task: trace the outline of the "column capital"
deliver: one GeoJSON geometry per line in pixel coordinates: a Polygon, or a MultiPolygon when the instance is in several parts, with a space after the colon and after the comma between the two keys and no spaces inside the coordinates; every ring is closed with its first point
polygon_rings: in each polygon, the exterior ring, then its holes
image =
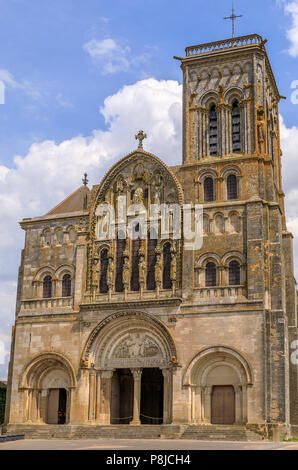
{"type": "Polygon", "coordinates": [[[133,374],[134,380],[141,380],[142,373],[143,369],[141,368],[132,368],[130,369],[132,374],[133,374]]]}
{"type": "Polygon", "coordinates": [[[114,371],[114,369],[110,370],[100,370],[99,373],[101,378],[104,379],[111,379],[113,375],[114,371]]]}

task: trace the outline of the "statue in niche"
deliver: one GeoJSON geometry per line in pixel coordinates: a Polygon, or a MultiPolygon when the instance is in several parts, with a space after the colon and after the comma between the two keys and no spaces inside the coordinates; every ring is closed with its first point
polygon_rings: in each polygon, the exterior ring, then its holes
{"type": "Polygon", "coordinates": [[[144,254],[140,255],[139,266],[139,283],[142,289],[144,287],[146,279],[146,264],[144,254]]]}
{"type": "Polygon", "coordinates": [[[154,195],[153,203],[157,205],[160,205],[160,192],[157,188],[154,195]]]}
{"type": "Polygon", "coordinates": [[[143,205],[143,189],[140,187],[138,187],[135,191],[133,197],[133,204],[138,204],[143,205]]]}
{"type": "Polygon", "coordinates": [[[125,290],[127,290],[129,289],[130,279],[130,274],[129,259],[128,257],[124,257],[123,272],[123,285],[125,290]]]}
{"type": "Polygon", "coordinates": [[[170,276],[172,281],[176,281],[177,271],[177,263],[176,254],[174,251],[171,255],[171,259],[170,276]]]}
{"type": "Polygon", "coordinates": [[[114,274],[115,266],[113,257],[110,254],[109,259],[107,274],[107,283],[110,291],[111,289],[112,291],[112,287],[114,283],[114,274]]]}
{"type": "Polygon", "coordinates": [[[156,255],[155,274],[155,281],[157,286],[160,287],[162,282],[163,269],[161,256],[160,252],[157,252],[156,255]]]}
{"type": "Polygon", "coordinates": [[[142,180],[145,172],[143,164],[140,161],[135,167],[133,171],[133,174],[134,180],[142,180]]]}
{"type": "Polygon", "coordinates": [[[99,261],[99,257],[96,253],[93,257],[92,262],[92,290],[94,293],[98,290],[99,284],[100,268],[99,261]]]}

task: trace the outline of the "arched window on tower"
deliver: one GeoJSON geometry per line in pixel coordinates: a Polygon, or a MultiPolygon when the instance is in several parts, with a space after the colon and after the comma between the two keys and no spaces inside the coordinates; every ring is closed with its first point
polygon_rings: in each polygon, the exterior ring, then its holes
{"type": "Polygon", "coordinates": [[[216,106],[214,105],[210,108],[209,117],[209,151],[211,156],[217,156],[218,148],[218,126],[217,117],[216,106]]]}
{"type": "Polygon", "coordinates": [[[43,298],[51,298],[52,296],[52,278],[50,275],[46,275],[43,281],[43,298]]]}
{"type": "Polygon", "coordinates": [[[170,274],[171,270],[171,245],[170,243],[166,243],[163,248],[163,289],[171,289],[172,287],[172,283],[170,274]]]}
{"type": "Polygon", "coordinates": [[[69,274],[65,274],[62,279],[62,297],[66,297],[71,296],[71,275],[69,274]]]}
{"type": "Polygon", "coordinates": [[[227,181],[227,196],[229,200],[238,198],[238,191],[237,176],[233,174],[232,174],[228,176],[227,181]]]}
{"type": "Polygon", "coordinates": [[[209,177],[204,180],[204,202],[210,202],[214,201],[214,183],[212,178],[210,177],[209,177]]]}
{"type": "Polygon", "coordinates": [[[231,261],[229,264],[229,285],[240,285],[240,265],[238,261],[231,261]]]}
{"type": "Polygon", "coordinates": [[[233,153],[240,153],[241,151],[241,139],[240,135],[241,125],[240,110],[238,101],[237,100],[233,102],[232,109],[232,145],[233,153]]]}
{"type": "Polygon", "coordinates": [[[116,266],[115,287],[115,291],[118,292],[123,292],[124,288],[123,283],[123,272],[124,258],[123,254],[125,249],[126,241],[125,239],[121,239],[117,238],[116,262],[116,266]]]}
{"type": "Polygon", "coordinates": [[[156,258],[156,254],[155,250],[157,246],[157,236],[155,232],[151,233],[149,230],[148,234],[147,255],[147,289],[150,290],[155,290],[156,287],[155,282],[155,270],[156,258]]]}
{"type": "Polygon", "coordinates": [[[210,287],[218,285],[217,284],[217,276],[216,267],[215,263],[211,262],[208,262],[206,266],[206,276],[205,283],[206,287],[210,287]]]}
{"type": "Polygon", "coordinates": [[[107,293],[108,291],[107,277],[108,263],[109,263],[108,256],[108,250],[104,248],[101,252],[100,257],[100,293],[107,293]]]}

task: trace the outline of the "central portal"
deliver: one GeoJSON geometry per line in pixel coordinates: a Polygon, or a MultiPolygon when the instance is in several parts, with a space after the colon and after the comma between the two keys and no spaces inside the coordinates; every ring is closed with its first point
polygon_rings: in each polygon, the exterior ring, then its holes
{"type": "Polygon", "coordinates": [[[141,424],[162,424],[163,420],[163,375],[161,370],[157,368],[147,368],[143,369],[141,386],[141,409],[140,414],[141,424]]]}
{"type": "MultiPolygon", "coordinates": [[[[141,376],[140,393],[140,415],[139,417],[141,424],[162,424],[163,420],[163,406],[164,394],[163,375],[161,370],[157,368],[143,368],[141,376]]],[[[134,377],[130,369],[116,369],[112,377],[111,404],[111,424],[130,424],[133,418],[134,394],[134,377]]]]}

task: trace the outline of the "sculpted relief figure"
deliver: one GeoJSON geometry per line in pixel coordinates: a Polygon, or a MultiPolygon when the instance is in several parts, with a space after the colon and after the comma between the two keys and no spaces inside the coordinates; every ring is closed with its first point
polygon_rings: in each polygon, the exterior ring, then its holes
{"type": "Polygon", "coordinates": [[[176,281],[177,271],[177,264],[176,253],[172,253],[171,257],[171,261],[170,276],[172,281],[176,281]]]}
{"type": "Polygon", "coordinates": [[[145,258],[142,254],[140,257],[139,266],[139,283],[142,289],[144,287],[146,278],[146,265],[145,258]]]}
{"type": "Polygon", "coordinates": [[[158,355],[161,355],[159,347],[149,338],[146,338],[144,334],[132,334],[119,345],[116,350],[114,356],[117,358],[133,358],[150,357],[154,357],[158,355]]]}
{"type": "Polygon", "coordinates": [[[107,275],[107,283],[110,291],[111,289],[112,291],[112,287],[114,283],[114,260],[112,256],[109,256],[109,261],[107,275]]]}
{"type": "Polygon", "coordinates": [[[157,286],[160,287],[162,282],[162,277],[163,271],[161,255],[160,253],[157,253],[156,257],[155,272],[155,281],[157,286]]]}
{"type": "Polygon", "coordinates": [[[133,204],[143,204],[143,189],[140,187],[138,187],[135,191],[133,197],[133,204]]]}
{"type": "Polygon", "coordinates": [[[127,257],[124,258],[123,273],[123,285],[125,290],[127,290],[129,289],[130,279],[130,275],[129,258],[127,257]]]}

